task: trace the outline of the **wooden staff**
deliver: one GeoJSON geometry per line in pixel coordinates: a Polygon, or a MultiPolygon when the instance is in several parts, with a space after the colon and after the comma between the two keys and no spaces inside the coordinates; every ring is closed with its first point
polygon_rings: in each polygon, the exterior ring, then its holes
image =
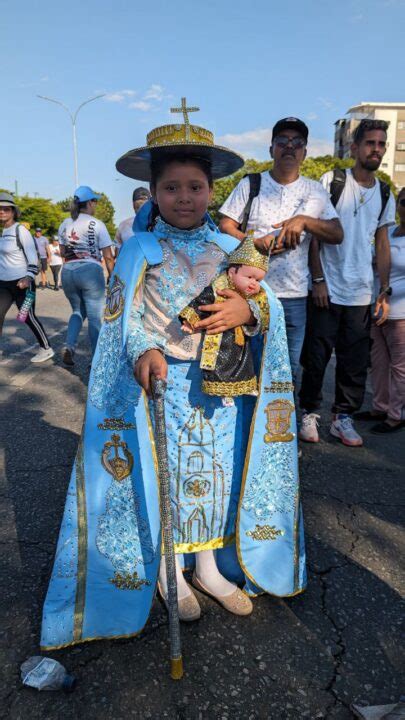
{"type": "Polygon", "coordinates": [[[158,379],[152,377],[152,391],[154,402],[155,430],[155,437],[159,475],[161,527],[162,525],[168,590],[167,602],[169,622],[171,678],[175,680],[181,679],[183,675],[183,664],[181,648],[180,626],[178,610],[178,603],[176,569],[173,539],[173,523],[170,493],[170,481],[165,418],[164,396],[166,389],[166,381],[158,379]]]}

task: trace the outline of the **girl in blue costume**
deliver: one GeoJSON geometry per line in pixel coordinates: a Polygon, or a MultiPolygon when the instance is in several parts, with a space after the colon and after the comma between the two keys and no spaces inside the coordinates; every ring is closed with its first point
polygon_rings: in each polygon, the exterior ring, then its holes
{"type": "Polygon", "coordinates": [[[261,282],[269,303],[258,306],[229,289],[222,292],[225,301],[203,308],[212,314],[197,325],[195,334],[184,336],[177,313],[224,269],[228,255],[239,243],[235,238],[219,234],[207,215],[213,180],[236,171],[244,162],[237,154],[215,145],[211,132],[189,124],[186,109],[184,125],[158,127],[148,135],[146,147],[127,152],[117,163],[117,169],[129,177],[150,181],[154,206],[143,209],[135,221],[137,230],[121,251],[108,290],[104,321],[92,367],[84,428],[71,479],[54,568],[44,608],[41,646],[49,649],[87,640],[127,636],[140,632],[148,618],[157,583],[164,601],[167,587],[161,552],[158,486],[150,388],[151,376],[167,379],[166,415],[180,619],[193,621],[201,615],[198,600],[182,573],[184,565],[194,568],[192,585],[216,599],[227,611],[246,616],[252,611],[251,597],[265,591],[283,597],[301,592],[305,585],[305,559],[297,471],[294,406],[282,308],[267,285],[261,282]],[[223,406],[221,399],[201,393],[200,353],[202,329],[216,341],[222,332],[242,325],[246,335],[256,336],[259,379],[259,397],[239,396],[232,407],[223,406]]]}

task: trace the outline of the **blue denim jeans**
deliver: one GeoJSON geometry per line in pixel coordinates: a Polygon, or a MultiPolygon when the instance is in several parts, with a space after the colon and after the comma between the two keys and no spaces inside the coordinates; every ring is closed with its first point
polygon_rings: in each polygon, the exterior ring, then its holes
{"type": "Polygon", "coordinates": [[[88,330],[92,353],[94,354],[102,321],[102,317],[105,301],[105,280],[102,267],[94,262],[84,261],[76,261],[65,264],[62,271],[62,287],[71,305],[73,311],[68,323],[66,345],[69,349],[74,350],[84,321],[88,317],[88,330]]]}
{"type": "Polygon", "coordinates": [[[300,357],[305,335],[307,304],[307,297],[300,297],[298,298],[279,298],[284,310],[288,348],[292,374],[292,380],[295,386],[299,367],[300,357]]]}

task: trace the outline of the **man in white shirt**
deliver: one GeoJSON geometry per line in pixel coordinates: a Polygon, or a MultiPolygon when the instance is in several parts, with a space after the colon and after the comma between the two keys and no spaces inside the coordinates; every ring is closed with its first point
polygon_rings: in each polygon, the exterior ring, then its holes
{"type": "Polygon", "coordinates": [[[135,214],[121,222],[118,227],[114,240],[115,246],[119,249],[123,243],[133,235],[133,224],[136,214],[143,205],[150,199],[151,195],[148,189],[144,187],[139,187],[134,190],[132,198],[133,206],[135,214]]]}
{"type": "MultiPolygon", "coordinates": [[[[392,193],[375,176],[386,150],[387,122],[378,120],[362,120],[354,134],[351,153],[355,159],[354,167],[345,173],[336,207],[344,229],[344,242],[339,246],[327,246],[315,236],[311,243],[310,260],[313,282],[312,296],[308,308],[308,322],[302,357],[304,370],[300,394],[300,403],[303,413],[300,438],[309,442],[319,442],[317,423],[324,374],[333,350],[336,354],[336,374],[335,401],[332,407],[331,434],[347,446],[361,446],[364,442],[353,426],[353,415],[363,402],[369,356],[371,309],[374,293],[373,263],[374,249],[380,284],[375,313],[379,325],[388,317],[390,289],[389,285],[390,265],[390,252],[387,228],[395,222],[395,202],[392,193]]],[[[328,193],[336,182],[333,172],[328,172],[320,180],[328,193]]]]}
{"type": "MultiPolygon", "coordinates": [[[[326,192],[319,183],[299,175],[300,166],[305,158],[308,135],[308,128],[304,122],[294,117],[279,120],[273,127],[270,154],[274,161],[273,169],[260,175],[260,191],[252,203],[246,231],[253,231],[256,244],[267,247],[273,242],[274,236],[278,234],[277,243],[271,254],[269,269],[266,279],[283,305],[286,323],[287,337],[293,380],[295,382],[302,345],[304,339],[309,276],[308,263],[309,233],[320,234],[325,243],[341,243],[343,234],[339,220],[326,192]]],[[[220,212],[225,216],[220,223],[220,229],[242,240],[245,235],[240,229],[249,196],[249,177],[244,177],[222,206],[220,212]]]]}

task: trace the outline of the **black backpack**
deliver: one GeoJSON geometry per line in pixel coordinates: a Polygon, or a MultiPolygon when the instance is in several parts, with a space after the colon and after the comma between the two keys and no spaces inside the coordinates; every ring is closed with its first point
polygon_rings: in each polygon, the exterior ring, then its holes
{"type": "MultiPolygon", "coordinates": [[[[342,194],[346,181],[346,171],[336,167],[333,171],[333,176],[330,187],[330,198],[333,205],[336,208],[338,202],[342,194]]],[[[379,182],[381,197],[381,210],[378,219],[380,221],[388,202],[390,195],[390,186],[386,183],[380,180],[379,182]]]]}
{"type": "Polygon", "coordinates": [[[249,178],[250,187],[248,200],[244,209],[243,218],[240,227],[240,231],[244,233],[246,232],[246,230],[252,205],[253,199],[259,195],[261,184],[261,173],[250,173],[243,176],[249,178]]]}
{"type": "MultiPolygon", "coordinates": [[[[24,256],[28,266],[30,265],[24,248],[21,241],[19,230],[21,224],[17,224],[16,229],[16,242],[18,247],[22,252],[24,256]]],[[[41,265],[41,259],[37,244],[34,237],[31,236],[33,240],[36,251],[37,257],[37,269],[35,273],[37,275],[39,272],[41,265]]]]}

